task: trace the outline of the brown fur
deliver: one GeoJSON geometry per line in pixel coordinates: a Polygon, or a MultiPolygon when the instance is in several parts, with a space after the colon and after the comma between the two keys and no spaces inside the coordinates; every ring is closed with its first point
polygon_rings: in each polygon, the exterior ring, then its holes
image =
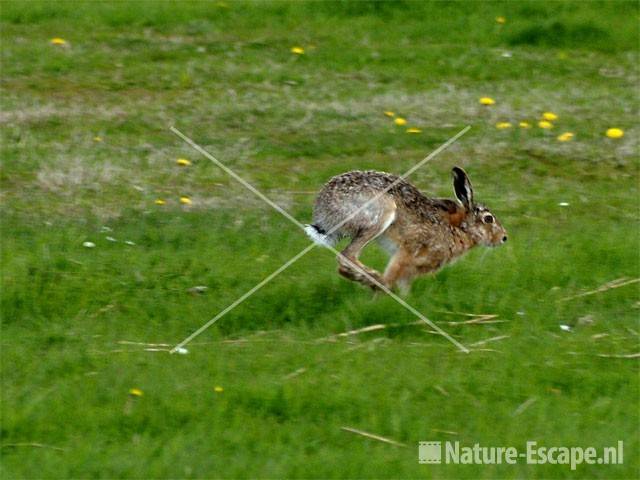
{"type": "Polygon", "coordinates": [[[464,212],[461,208],[461,210],[451,213],[448,214],[448,218],[447,219],[450,224],[454,227],[459,227],[466,216],[466,212],[464,212]]]}
{"type": "Polygon", "coordinates": [[[426,196],[406,180],[388,173],[371,171],[352,171],[332,178],[319,193],[314,209],[313,226],[318,232],[314,237],[321,237],[323,242],[334,243],[345,236],[352,241],[338,256],[339,274],[375,289],[377,285],[364,275],[362,270],[379,282],[389,287],[409,288],[411,282],[416,276],[436,271],[478,244],[493,246],[506,241],[506,232],[489,210],[473,201],[473,191],[466,173],[456,166],[453,170],[454,178],[454,189],[459,202],[448,199],[433,199],[426,196]],[[378,239],[393,251],[384,275],[363,265],[358,259],[363,248],[373,239],[378,239]]]}

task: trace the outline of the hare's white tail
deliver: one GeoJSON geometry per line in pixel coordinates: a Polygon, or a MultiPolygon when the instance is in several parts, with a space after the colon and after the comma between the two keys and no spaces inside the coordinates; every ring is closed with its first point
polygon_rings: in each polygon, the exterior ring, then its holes
{"type": "Polygon", "coordinates": [[[314,243],[320,246],[329,247],[334,246],[335,240],[330,236],[325,233],[324,229],[314,224],[309,225],[305,225],[305,231],[309,237],[313,240],[314,243]]]}

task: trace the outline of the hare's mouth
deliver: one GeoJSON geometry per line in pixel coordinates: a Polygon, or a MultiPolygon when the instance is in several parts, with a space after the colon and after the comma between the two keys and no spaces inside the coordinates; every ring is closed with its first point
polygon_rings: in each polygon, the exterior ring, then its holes
{"type": "Polygon", "coordinates": [[[507,235],[505,235],[500,238],[496,240],[491,240],[484,242],[485,246],[493,248],[498,247],[502,245],[507,242],[507,235]]]}

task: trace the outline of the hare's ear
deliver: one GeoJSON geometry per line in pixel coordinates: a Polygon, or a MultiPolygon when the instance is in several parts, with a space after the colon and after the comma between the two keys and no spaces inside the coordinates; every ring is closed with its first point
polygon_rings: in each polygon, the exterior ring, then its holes
{"type": "Polygon", "coordinates": [[[454,191],[457,198],[467,210],[471,210],[473,207],[473,190],[469,179],[465,171],[459,167],[454,167],[452,170],[454,191]]]}

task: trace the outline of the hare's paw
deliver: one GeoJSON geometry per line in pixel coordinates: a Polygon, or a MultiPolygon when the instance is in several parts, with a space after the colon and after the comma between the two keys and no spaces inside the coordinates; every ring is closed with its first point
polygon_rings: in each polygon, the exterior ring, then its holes
{"type": "Polygon", "coordinates": [[[338,260],[339,262],[339,266],[338,270],[339,274],[350,280],[358,282],[371,288],[374,290],[382,290],[387,286],[381,274],[375,270],[368,268],[358,261],[356,260],[349,259],[341,255],[338,260]]]}

